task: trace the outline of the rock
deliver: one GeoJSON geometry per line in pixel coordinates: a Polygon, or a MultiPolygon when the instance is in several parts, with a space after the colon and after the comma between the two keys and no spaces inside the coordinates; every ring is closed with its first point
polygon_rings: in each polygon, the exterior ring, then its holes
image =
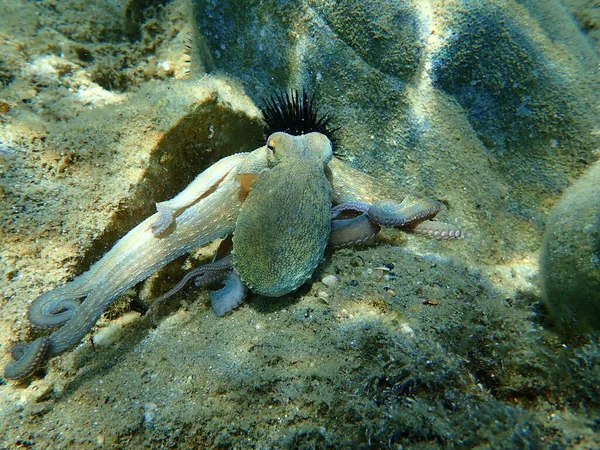
{"type": "Polygon", "coordinates": [[[559,328],[568,335],[579,335],[585,333],[596,333],[600,331],[600,162],[596,162],[575,184],[566,191],[551,212],[544,237],[541,258],[541,274],[544,291],[544,300],[559,328]]]}
{"type": "Polygon", "coordinates": [[[202,0],[196,2],[196,21],[217,67],[241,80],[247,93],[260,105],[272,94],[288,88],[316,90],[324,107],[332,113],[339,128],[337,143],[352,165],[406,189],[429,193],[451,207],[454,219],[464,214],[483,241],[479,247],[493,255],[498,241],[505,241],[514,252],[534,251],[540,245],[532,236],[539,236],[543,226],[543,206],[549,196],[567,187],[568,179],[584,170],[600,140],[589,132],[598,124],[598,55],[559,0],[523,2],[498,0],[459,2],[425,1],[301,0],[293,2],[253,2],[202,0]],[[523,226],[515,227],[514,220],[523,219],[523,226]]]}
{"type": "MultiPolygon", "coordinates": [[[[72,207],[67,213],[55,215],[68,227],[91,224],[95,227],[107,230],[105,234],[94,239],[94,247],[88,254],[93,261],[106,251],[118,237],[122,236],[139,222],[141,216],[154,214],[156,202],[171,198],[180,191],[206,167],[223,157],[236,152],[253,150],[255,141],[262,139],[262,127],[258,110],[236,85],[224,77],[208,76],[200,80],[178,80],[144,85],[124,103],[90,110],[65,123],[60,123],[53,127],[49,141],[57,150],[69,155],[69,149],[78,149],[72,159],[89,164],[104,164],[110,174],[101,183],[92,176],[83,179],[90,184],[78,183],[72,197],[78,198],[83,218],[74,216],[72,207]],[[89,212],[100,196],[102,202],[112,206],[98,218],[91,218],[89,212]],[[103,159],[107,153],[114,155],[109,166],[103,159]],[[66,223],[72,216],[75,224],[66,223]]],[[[73,164],[64,177],[78,176],[82,165],[73,164]]]]}

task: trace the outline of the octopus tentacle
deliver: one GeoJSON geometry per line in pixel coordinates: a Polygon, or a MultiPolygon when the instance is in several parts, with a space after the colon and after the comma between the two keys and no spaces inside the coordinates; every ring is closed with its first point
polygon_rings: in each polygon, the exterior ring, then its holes
{"type": "Polygon", "coordinates": [[[66,289],[57,288],[42,295],[35,300],[28,309],[28,320],[35,326],[39,328],[54,328],[63,324],[75,315],[80,306],[78,299],[82,296],[81,293],[65,292],[66,289]]]}
{"type": "Polygon", "coordinates": [[[149,226],[155,219],[156,214],[143,222],[122,239],[97,263],[103,269],[98,273],[94,265],[90,270],[93,274],[86,284],[87,296],[77,311],[62,327],[51,335],[50,354],[55,356],[77,344],[82,337],[87,333],[106,308],[130,287],[145,279],[151,274],[172,260],[198,246],[231,233],[239,207],[237,200],[237,188],[231,185],[216,190],[213,194],[215,198],[205,199],[192,206],[178,216],[175,229],[169,234],[160,238],[154,236],[149,226]]]}
{"type": "Polygon", "coordinates": [[[28,377],[34,374],[46,361],[48,357],[50,343],[48,338],[42,337],[28,344],[22,343],[14,345],[11,349],[11,354],[14,361],[6,365],[4,372],[4,378],[11,380],[20,380],[28,377]]]}
{"type": "MultiPolygon", "coordinates": [[[[217,186],[210,182],[210,189],[194,199],[194,189],[176,202],[175,206],[190,204],[187,208],[175,213],[175,223],[170,232],[156,237],[151,225],[159,220],[159,212],[142,222],[116,243],[110,251],[91,267],[89,271],[77,277],[67,284],[41,296],[34,302],[30,314],[33,323],[44,327],[62,325],[48,337],[31,343],[17,360],[7,365],[9,379],[18,379],[26,377],[33,373],[51,357],[55,356],[77,345],[111,303],[128,289],[146,278],[171,261],[199,246],[232,233],[240,210],[239,188],[236,177],[238,171],[250,173],[258,172],[267,166],[265,150],[261,148],[249,154],[232,159],[238,166],[220,177],[215,175],[217,186]],[[85,298],[80,305],[75,302],[79,298],[85,298]]],[[[200,179],[196,187],[203,183],[200,179]]]]}
{"type": "Polygon", "coordinates": [[[224,281],[224,286],[219,290],[209,292],[212,308],[216,316],[222,316],[227,312],[239,306],[243,302],[248,290],[247,286],[243,283],[239,276],[234,272],[230,272],[224,281]]]}
{"type": "Polygon", "coordinates": [[[377,224],[369,220],[366,214],[361,214],[355,217],[346,219],[334,219],[331,223],[331,233],[329,237],[328,246],[336,248],[341,247],[360,244],[372,238],[379,233],[381,227],[377,224]]]}
{"type": "Polygon", "coordinates": [[[411,228],[412,232],[431,238],[442,240],[458,239],[464,237],[464,231],[453,225],[442,222],[426,220],[417,224],[411,228]]]}
{"type": "Polygon", "coordinates": [[[333,201],[338,204],[335,208],[340,208],[339,212],[346,208],[345,204],[356,211],[364,212],[365,205],[372,205],[372,209],[368,211],[371,219],[384,226],[396,226],[431,238],[448,239],[461,237],[465,234],[458,228],[452,225],[428,221],[439,212],[440,207],[439,202],[433,200],[421,199],[404,193],[394,185],[381,181],[347,165],[335,157],[328,164],[329,176],[333,189],[333,201]],[[384,200],[392,202],[387,205],[379,202],[384,200]]]}
{"type": "Polygon", "coordinates": [[[389,199],[383,199],[378,201],[371,206],[368,211],[369,218],[380,225],[385,226],[403,227],[410,224],[434,217],[439,212],[440,208],[438,201],[417,198],[413,196],[407,196],[400,202],[389,199]]]}
{"type": "Polygon", "coordinates": [[[427,220],[439,213],[440,205],[438,201],[417,198],[412,196],[405,196],[401,202],[391,199],[382,199],[371,205],[360,201],[350,201],[339,204],[332,208],[332,233],[330,237],[330,246],[341,246],[353,244],[352,238],[357,243],[363,242],[370,232],[369,227],[380,226],[391,226],[396,227],[431,238],[443,240],[462,238],[464,234],[461,229],[453,225],[442,222],[427,220]],[[336,217],[348,212],[361,213],[358,217],[347,219],[337,219],[336,217]],[[366,217],[373,224],[369,226],[365,221],[366,217]]]}
{"type": "Polygon", "coordinates": [[[192,270],[185,275],[174,287],[164,294],[155,299],[150,306],[149,310],[153,309],[157,304],[171,297],[182,289],[191,279],[195,278],[195,287],[201,287],[206,286],[217,282],[223,279],[227,273],[231,271],[233,263],[233,259],[231,255],[229,255],[224,258],[209,264],[203,265],[192,270]]]}

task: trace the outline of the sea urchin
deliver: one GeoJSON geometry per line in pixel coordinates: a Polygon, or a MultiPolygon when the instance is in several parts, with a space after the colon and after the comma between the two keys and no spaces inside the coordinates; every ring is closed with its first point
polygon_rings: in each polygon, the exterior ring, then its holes
{"type": "Polygon", "coordinates": [[[332,116],[327,112],[321,114],[318,107],[315,103],[315,94],[310,96],[304,89],[301,94],[296,90],[291,90],[285,92],[273,95],[266,103],[262,111],[265,123],[265,138],[275,132],[284,132],[293,135],[301,135],[313,132],[318,132],[326,135],[333,144],[336,141],[334,136],[338,128],[331,128],[330,123],[332,116]]]}

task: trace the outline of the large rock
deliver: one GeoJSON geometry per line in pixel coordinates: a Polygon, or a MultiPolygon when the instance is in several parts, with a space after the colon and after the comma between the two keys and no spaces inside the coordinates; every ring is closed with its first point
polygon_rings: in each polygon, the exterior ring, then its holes
{"type": "Polygon", "coordinates": [[[258,104],[274,92],[291,87],[317,89],[325,105],[335,113],[340,130],[339,143],[351,164],[404,187],[443,199],[452,210],[452,216],[469,225],[482,250],[476,257],[499,257],[492,249],[500,247],[516,254],[537,249],[543,228],[545,210],[571,178],[584,170],[597,143],[589,134],[598,121],[598,56],[560,0],[447,2],[440,0],[414,1],[310,0],[253,2],[196,0],[196,19],[216,67],[240,79],[248,93],[258,104]]]}
{"type": "Polygon", "coordinates": [[[544,289],[544,299],[554,319],[562,330],[568,334],[575,335],[600,332],[600,162],[597,162],[569,189],[565,193],[551,212],[545,234],[541,262],[541,272],[544,289]]]}

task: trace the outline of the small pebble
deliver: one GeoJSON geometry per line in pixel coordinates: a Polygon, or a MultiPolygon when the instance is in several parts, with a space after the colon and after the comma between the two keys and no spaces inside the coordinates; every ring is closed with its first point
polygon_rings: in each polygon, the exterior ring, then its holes
{"type": "Polygon", "coordinates": [[[351,280],[350,283],[350,285],[354,287],[358,286],[359,282],[356,280],[351,280]]]}
{"type": "Polygon", "coordinates": [[[321,279],[323,280],[321,280],[324,285],[328,287],[332,287],[336,285],[338,281],[337,277],[334,275],[326,275],[326,276],[321,279]]]}
{"type": "Polygon", "coordinates": [[[405,334],[408,335],[414,335],[415,333],[408,323],[402,323],[400,326],[400,331],[405,334]]]}
{"type": "Polygon", "coordinates": [[[132,311],[125,314],[109,324],[107,327],[102,328],[93,335],[92,341],[95,346],[106,347],[110,345],[120,337],[123,328],[139,319],[141,315],[139,312],[132,311]]]}
{"type": "Polygon", "coordinates": [[[145,423],[151,423],[154,421],[155,417],[155,413],[158,407],[157,404],[149,402],[150,403],[145,403],[142,408],[143,408],[143,419],[145,423]]]}

